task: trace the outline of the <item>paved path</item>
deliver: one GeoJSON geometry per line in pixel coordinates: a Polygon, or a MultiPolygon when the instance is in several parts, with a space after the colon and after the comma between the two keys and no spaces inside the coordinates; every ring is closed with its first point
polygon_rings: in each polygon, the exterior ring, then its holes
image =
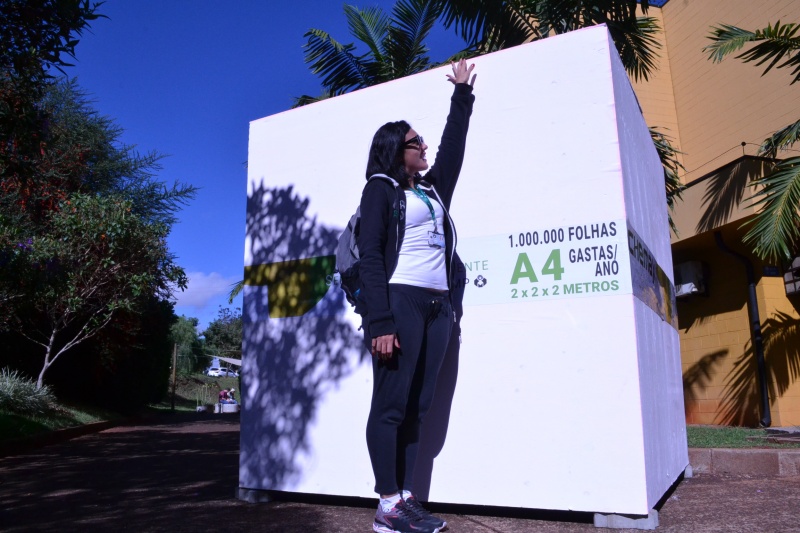
{"type": "MultiPolygon", "coordinates": [[[[251,505],[234,498],[238,475],[239,420],[237,415],[197,416],[170,416],[140,425],[122,426],[22,454],[0,458],[0,531],[77,531],[192,532],[225,529],[229,531],[296,533],[324,532],[370,532],[373,508],[319,505],[284,502],[251,505]]],[[[775,477],[700,475],[682,482],[661,508],[659,532],[713,533],[726,532],[800,532],[800,476],[775,477]]],[[[518,514],[512,517],[482,516],[478,514],[445,514],[452,533],[474,533],[603,532],[591,524],[591,514],[518,514]]]]}

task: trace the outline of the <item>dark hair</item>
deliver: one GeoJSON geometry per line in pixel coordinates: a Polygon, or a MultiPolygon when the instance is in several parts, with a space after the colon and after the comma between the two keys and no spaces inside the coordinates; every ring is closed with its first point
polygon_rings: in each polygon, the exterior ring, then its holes
{"type": "Polygon", "coordinates": [[[404,159],[404,149],[405,136],[411,128],[407,121],[399,121],[386,123],[377,130],[373,138],[369,153],[366,171],[366,179],[377,173],[386,174],[399,182],[401,186],[407,186],[409,177],[406,173],[404,159]]]}

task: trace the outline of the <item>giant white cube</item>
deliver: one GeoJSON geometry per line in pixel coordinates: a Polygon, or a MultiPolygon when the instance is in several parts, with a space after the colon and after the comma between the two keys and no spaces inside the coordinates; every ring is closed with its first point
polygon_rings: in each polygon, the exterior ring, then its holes
{"type": "MultiPolygon", "coordinates": [[[[646,515],[688,465],[678,338],[671,284],[672,267],[662,169],[630,84],[605,27],[599,26],[476,58],[475,103],[464,164],[451,211],[459,234],[458,250],[468,269],[461,353],[449,353],[440,377],[436,407],[426,422],[416,490],[430,501],[646,515]]],[[[405,119],[428,140],[430,161],[445,123],[452,86],[445,81],[446,67],[254,121],[250,130],[246,256],[245,327],[241,429],[240,488],[373,497],[373,480],[365,439],[372,378],[370,357],[363,348],[359,321],[336,286],[328,285],[337,238],[359,201],[371,136],[384,122],[405,119]]]]}

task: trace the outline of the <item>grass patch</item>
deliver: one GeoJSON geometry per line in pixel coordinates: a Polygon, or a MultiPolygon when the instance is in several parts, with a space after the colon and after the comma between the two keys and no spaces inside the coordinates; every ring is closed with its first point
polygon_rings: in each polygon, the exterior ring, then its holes
{"type": "Polygon", "coordinates": [[[777,443],[767,440],[776,437],[763,429],[759,429],[739,427],[688,425],[687,430],[688,446],[694,448],[800,448],[800,443],[777,443]]]}
{"type": "MultiPolygon", "coordinates": [[[[87,405],[75,404],[65,404],[60,401],[47,390],[36,392],[34,383],[8,371],[0,371],[0,443],[43,434],[51,431],[98,422],[125,418],[118,413],[87,405]],[[31,400],[34,396],[38,399],[33,410],[31,400]]],[[[176,383],[175,411],[194,412],[199,405],[216,404],[220,389],[236,388],[236,399],[241,398],[239,378],[216,378],[198,374],[179,376],[176,383]]],[[[150,412],[165,413],[172,411],[171,383],[167,394],[162,402],[150,406],[150,412]]]]}
{"type": "Polygon", "coordinates": [[[60,403],[47,386],[37,388],[35,381],[7,368],[0,369],[0,442],[14,440],[33,436],[64,428],[79,426],[95,422],[120,418],[119,414],[84,405],[60,403]]]}
{"type": "Polygon", "coordinates": [[[31,415],[16,413],[5,410],[0,410],[0,442],[4,442],[37,435],[60,429],[78,426],[96,422],[118,419],[122,416],[116,413],[82,405],[72,405],[56,404],[46,412],[31,415]]]}
{"type": "Polygon", "coordinates": [[[0,372],[0,411],[18,414],[24,416],[33,416],[42,415],[50,411],[55,405],[55,398],[47,385],[37,389],[35,381],[19,374],[16,370],[12,370],[4,367],[0,372]]]}

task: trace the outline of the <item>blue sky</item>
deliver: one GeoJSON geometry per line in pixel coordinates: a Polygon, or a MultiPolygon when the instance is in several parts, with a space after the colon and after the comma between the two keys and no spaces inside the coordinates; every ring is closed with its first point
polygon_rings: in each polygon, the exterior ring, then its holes
{"type": "MultiPolygon", "coordinates": [[[[154,150],[166,155],[158,178],[166,182],[180,181],[201,187],[196,199],[179,214],[179,223],[174,226],[168,244],[190,277],[189,290],[179,294],[175,313],[199,318],[201,329],[216,317],[220,305],[226,306],[230,285],[243,277],[248,122],[289,109],[295,96],[320,94],[320,83],[303,61],[303,34],[310,28],[324,29],[340,42],[351,43],[341,2],[334,0],[296,0],[288,3],[271,0],[237,0],[230,2],[203,0],[107,0],[98,10],[109,18],[96,20],[77,46],[75,66],[65,70],[89,95],[99,113],[113,118],[125,131],[121,140],[142,153],[154,150]]],[[[429,39],[432,60],[441,61],[461,48],[462,42],[453,34],[440,29],[429,39]]],[[[379,6],[389,13],[395,1],[389,0],[348,1],[359,7],[379,6]]],[[[232,305],[241,308],[241,297],[232,305]]]]}

